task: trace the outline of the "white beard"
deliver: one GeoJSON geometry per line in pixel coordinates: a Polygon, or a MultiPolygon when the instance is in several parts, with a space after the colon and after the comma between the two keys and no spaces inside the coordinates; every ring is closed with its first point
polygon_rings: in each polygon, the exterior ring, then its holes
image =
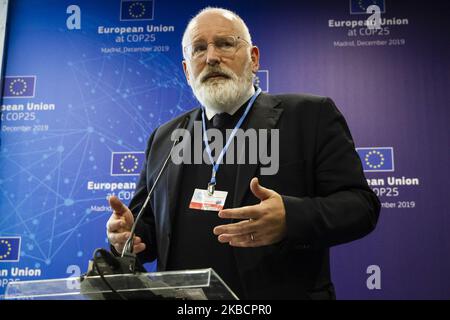
{"type": "Polygon", "coordinates": [[[194,80],[191,86],[194,94],[201,104],[215,113],[229,112],[237,106],[240,106],[249,99],[253,91],[253,74],[251,68],[251,63],[249,62],[246,66],[242,77],[238,77],[235,73],[230,70],[220,67],[207,67],[194,80]],[[202,79],[211,72],[218,72],[226,74],[230,78],[209,79],[205,82],[202,82],[202,79]]]}

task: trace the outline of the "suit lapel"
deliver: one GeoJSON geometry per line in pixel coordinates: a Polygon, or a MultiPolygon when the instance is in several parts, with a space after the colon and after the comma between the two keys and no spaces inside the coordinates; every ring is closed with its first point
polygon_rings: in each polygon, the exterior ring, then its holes
{"type": "MultiPolygon", "coordinates": [[[[254,104],[248,118],[246,129],[268,129],[268,131],[275,128],[281,115],[284,110],[274,108],[281,102],[271,95],[261,94],[257,99],[254,104]]],[[[256,174],[257,169],[260,165],[258,160],[258,164],[238,165],[237,170],[235,188],[233,203],[233,207],[237,207],[241,206],[244,197],[249,190],[249,184],[251,180],[256,174]]],[[[242,149],[238,155],[242,155],[245,153],[242,149]]],[[[270,136],[269,134],[268,144],[270,145],[270,136]]],[[[244,144],[243,148],[245,148],[244,144]]]]}

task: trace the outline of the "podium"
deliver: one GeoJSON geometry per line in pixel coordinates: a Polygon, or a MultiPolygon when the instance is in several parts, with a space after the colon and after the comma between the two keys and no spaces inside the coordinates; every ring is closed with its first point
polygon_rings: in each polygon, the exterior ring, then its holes
{"type": "Polygon", "coordinates": [[[12,282],[8,284],[5,294],[5,299],[10,300],[99,300],[118,299],[131,300],[140,299],[163,300],[238,300],[238,298],[212,268],[204,269],[146,273],[111,275],[80,277],[71,277],[63,279],[56,279],[33,281],[12,282]]]}

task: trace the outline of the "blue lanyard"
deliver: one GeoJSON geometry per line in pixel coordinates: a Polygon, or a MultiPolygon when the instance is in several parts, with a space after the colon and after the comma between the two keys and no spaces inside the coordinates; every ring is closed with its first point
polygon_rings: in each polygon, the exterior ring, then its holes
{"type": "Polygon", "coordinates": [[[214,162],[211,149],[209,145],[207,136],[206,132],[205,111],[203,106],[202,109],[202,114],[203,134],[203,138],[206,150],[210,160],[213,165],[212,170],[212,175],[209,183],[208,184],[208,194],[212,196],[215,190],[216,180],[216,174],[223,159],[223,158],[227,151],[231,142],[242,124],[253,105],[254,102],[261,92],[261,88],[258,88],[257,90],[250,100],[246,108],[244,113],[239,120],[228,139],[226,144],[222,150],[216,162],[214,162]]]}

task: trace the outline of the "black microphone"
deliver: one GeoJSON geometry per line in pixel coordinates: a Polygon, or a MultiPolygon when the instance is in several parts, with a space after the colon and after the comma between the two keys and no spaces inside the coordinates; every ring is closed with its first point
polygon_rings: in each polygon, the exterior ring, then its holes
{"type": "MultiPolygon", "coordinates": [[[[133,239],[135,235],[135,231],[137,224],[145,211],[156,186],[162,174],[166,168],[174,148],[182,139],[181,134],[174,142],[150,190],[144,203],[136,217],[131,230],[130,235],[125,244],[120,257],[112,254],[104,249],[99,249],[95,250],[93,258],[89,263],[87,276],[100,275],[103,281],[106,283],[105,274],[133,274],[137,271],[141,272],[145,272],[145,270],[138,260],[136,254],[133,253],[133,239]]],[[[180,123],[176,130],[179,129],[185,129],[189,123],[190,117],[188,114],[180,123]]],[[[116,291],[107,284],[114,293],[116,291]]]]}

